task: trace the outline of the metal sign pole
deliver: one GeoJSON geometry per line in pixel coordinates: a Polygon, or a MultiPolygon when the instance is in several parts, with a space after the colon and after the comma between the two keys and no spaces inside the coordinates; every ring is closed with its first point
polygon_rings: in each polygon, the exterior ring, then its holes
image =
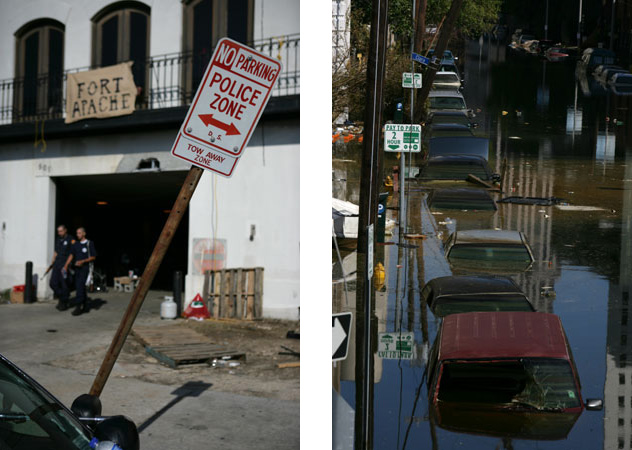
{"type": "Polygon", "coordinates": [[[143,303],[150,286],[163,259],[201,177],[203,169],[192,166],[179,193],[142,275],[110,345],[95,379],[89,393],[99,397],[110,374],[143,303]]]}
{"type": "MultiPolygon", "coordinates": [[[[364,359],[365,365],[364,369],[366,375],[370,374],[372,370],[373,350],[370,345],[371,341],[372,294],[372,283],[374,256],[374,230],[373,223],[366,228],[367,241],[366,246],[366,258],[365,303],[365,334],[364,332],[365,352],[364,359]]],[[[365,405],[363,421],[364,438],[366,443],[371,442],[369,422],[371,419],[373,406],[371,403],[371,398],[370,391],[372,383],[366,382],[363,385],[364,406],[365,405]]]]}

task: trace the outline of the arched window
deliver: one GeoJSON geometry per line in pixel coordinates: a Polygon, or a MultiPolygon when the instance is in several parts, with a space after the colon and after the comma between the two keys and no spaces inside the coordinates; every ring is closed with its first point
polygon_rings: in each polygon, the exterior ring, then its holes
{"type": "Polygon", "coordinates": [[[214,48],[218,40],[225,36],[245,44],[252,42],[253,30],[254,0],[193,0],[184,2],[184,50],[190,58],[186,68],[187,91],[188,101],[194,95],[209,62],[214,48]]]}
{"type": "Polygon", "coordinates": [[[149,53],[150,8],[142,3],[133,1],[120,1],[112,4],[102,10],[92,18],[93,26],[93,37],[92,66],[97,67],[104,67],[127,61],[133,61],[132,71],[136,86],[141,88],[139,97],[144,96],[144,92],[147,85],[147,60],[149,53]]]}
{"type": "Polygon", "coordinates": [[[15,119],[30,118],[35,116],[52,117],[59,116],[62,111],[63,89],[63,67],[64,25],[52,19],[38,19],[23,26],[15,33],[16,41],[16,83],[14,104],[15,110],[15,119]]]}

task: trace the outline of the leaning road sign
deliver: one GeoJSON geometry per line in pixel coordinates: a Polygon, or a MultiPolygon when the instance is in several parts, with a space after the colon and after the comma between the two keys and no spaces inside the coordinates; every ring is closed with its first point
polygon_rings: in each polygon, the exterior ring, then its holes
{"type": "Polygon", "coordinates": [[[350,312],[332,314],[332,361],[334,362],[346,359],[349,345],[349,336],[351,331],[352,317],[352,313],[350,312]]]}
{"type": "Polygon", "coordinates": [[[281,72],[280,62],[228,38],[224,38],[219,41],[173,146],[171,152],[173,156],[183,159],[195,165],[227,177],[231,176],[239,159],[248,143],[268,101],[272,90],[281,72]]]}
{"type": "Polygon", "coordinates": [[[412,52],[411,57],[412,60],[416,62],[420,63],[424,65],[428,65],[430,63],[430,59],[414,52],[412,52]]]}
{"type": "Polygon", "coordinates": [[[384,359],[414,359],[414,332],[408,332],[402,333],[398,332],[394,332],[390,333],[378,333],[378,357],[384,359]]]}
{"type": "Polygon", "coordinates": [[[422,73],[414,73],[404,72],[402,75],[402,87],[407,88],[422,88],[422,73]],[[414,76],[414,86],[413,83],[413,74],[414,76]]]}
{"type": "Polygon", "coordinates": [[[384,150],[388,152],[421,152],[421,125],[399,124],[385,124],[384,141],[384,150]]]}

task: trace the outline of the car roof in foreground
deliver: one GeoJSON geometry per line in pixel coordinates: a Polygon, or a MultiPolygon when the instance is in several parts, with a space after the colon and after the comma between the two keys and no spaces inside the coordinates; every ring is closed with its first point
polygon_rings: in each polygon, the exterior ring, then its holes
{"type": "Polygon", "coordinates": [[[501,244],[524,244],[521,232],[512,230],[504,230],[489,229],[485,230],[466,230],[455,232],[456,237],[455,244],[476,244],[480,243],[501,244]]]}
{"type": "Polygon", "coordinates": [[[468,359],[523,358],[541,358],[570,359],[562,325],[558,316],[554,314],[534,312],[471,312],[446,316],[442,323],[439,354],[441,360],[468,359]]]}
{"type": "Polygon", "coordinates": [[[506,277],[490,276],[446,276],[432,279],[428,282],[435,294],[435,297],[446,295],[458,295],[503,294],[514,294],[525,295],[512,279],[506,277]]]}

